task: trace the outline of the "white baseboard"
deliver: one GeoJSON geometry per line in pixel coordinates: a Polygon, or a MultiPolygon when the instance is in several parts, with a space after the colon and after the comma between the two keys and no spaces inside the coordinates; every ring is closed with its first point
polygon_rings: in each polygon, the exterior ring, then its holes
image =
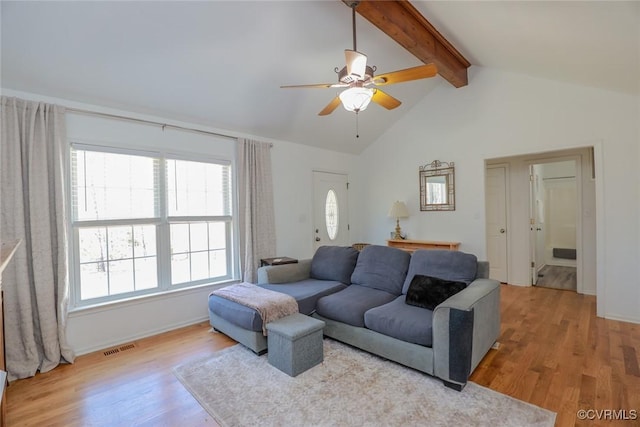
{"type": "Polygon", "coordinates": [[[604,317],[605,319],[618,321],[637,324],[640,324],[640,318],[631,318],[623,316],[613,315],[605,315],[604,317]]]}
{"type": "Polygon", "coordinates": [[[79,356],[90,353],[107,349],[113,347],[119,346],[126,343],[160,334],[184,327],[210,320],[205,316],[170,325],[165,325],[164,327],[155,329],[149,330],[128,336],[124,336],[117,340],[103,342],[90,347],[74,349],[76,356],[79,356]]]}

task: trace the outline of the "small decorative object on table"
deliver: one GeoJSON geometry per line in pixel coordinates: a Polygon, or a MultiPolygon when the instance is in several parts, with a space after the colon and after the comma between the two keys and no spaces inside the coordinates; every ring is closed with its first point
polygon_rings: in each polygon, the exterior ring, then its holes
{"type": "Polygon", "coordinates": [[[290,264],[298,263],[298,259],[296,259],[288,257],[276,257],[272,258],[265,258],[261,259],[261,266],[277,265],[290,264]]]}

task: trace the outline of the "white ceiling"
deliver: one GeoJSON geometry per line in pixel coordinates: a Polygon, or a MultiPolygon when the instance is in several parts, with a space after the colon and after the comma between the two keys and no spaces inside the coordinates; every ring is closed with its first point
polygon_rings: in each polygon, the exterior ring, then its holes
{"type": "MultiPolygon", "coordinates": [[[[359,116],[360,138],[355,139],[356,116],[339,108],[330,116],[320,117],[316,115],[336,94],[335,89],[280,89],[279,85],[335,82],[334,68],[344,66],[344,49],[352,47],[350,9],[340,1],[78,2],[1,2],[2,87],[196,123],[241,133],[355,153],[360,152],[436,86],[449,84],[440,77],[388,86],[384,90],[404,103],[390,112],[374,104],[359,116]]],[[[524,1],[505,2],[419,1],[412,2],[472,64],[639,95],[640,89],[640,2],[524,1]]],[[[418,60],[358,15],[358,50],[366,54],[379,73],[420,65],[418,60]]]]}

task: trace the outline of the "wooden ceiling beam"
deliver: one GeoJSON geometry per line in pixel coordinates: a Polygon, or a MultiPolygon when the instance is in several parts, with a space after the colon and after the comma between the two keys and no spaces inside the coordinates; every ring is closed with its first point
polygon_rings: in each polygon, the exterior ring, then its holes
{"type": "MultiPolygon", "coordinates": [[[[405,0],[380,1],[376,0],[361,0],[356,8],[356,12],[369,21],[426,64],[431,63],[436,64],[439,74],[457,88],[468,85],[467,68],[471,65],[457,49],[441,35],[415,7],[405,0]]],[[[349,0],[342,1],[349,6],[354,2],[349,0]]]]}

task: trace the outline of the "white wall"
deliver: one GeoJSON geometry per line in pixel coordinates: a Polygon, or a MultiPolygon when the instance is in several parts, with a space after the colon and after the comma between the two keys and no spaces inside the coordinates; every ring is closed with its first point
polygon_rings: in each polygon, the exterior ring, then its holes
{"type": "MultiPolygon", "coordinates": [[[[469,86],[459,89],[443,83],[411,110],[360,156],[357,177],[367,185],[358,196],[364,242],[383,243],[394,221],[386,216],[393,199],[405,200],[412,216],[401,223],[410,238],[462,241],[461,250],[474,253],[480,258],[485,258],[484,160],[488,159],[596,145],[597,167],[603,174],[597,178],[598,228],[598,314],[605,317],[640,322],[640,279],[638,274],[640,205],[637,200],[628,200],[639,195],[638,148],[640,144],[638,117],[640,105],[638,97],[472,66],[469,86]],[[418,166],[436,160],[456,162],[456,212],[419,212],[418,166]]],[[[529,203],[527,194],[520,203],[529,203]]]]}
{"type": "MultiPolygon", "coordinates": [[[[67,335],[70,345],[79,354],[101,349],[208,319],[207,296],[216,286],[210,285],[193,289],[176,291],[169,294],[160,295],[71,312],[68,320],[67,335]]],[[[273,143],[272,157],[276,229],[276,240],[278,255],[304,258],[312,256],[312,170],[323,170],[351,174],[355,156],[281,141],[246,135],[248,137],[273,143]]],[[[235,160],[235,145],[234,140],[180,130],[120,120],[69,112],[67,116],[67,132],[70,140],[90,143],[107,144],[125,147],[210,155],[231,160],[235,160]]],[[[226,135],[243,136],[230,132],[153,116],[143,115],[34,94],[3,89],[3,95],[58,104],[70,107],[149,120],[221,133],[226,135]]],[[[357,215],[357,206],[350,209],[351,215],[357,215]]]]}

